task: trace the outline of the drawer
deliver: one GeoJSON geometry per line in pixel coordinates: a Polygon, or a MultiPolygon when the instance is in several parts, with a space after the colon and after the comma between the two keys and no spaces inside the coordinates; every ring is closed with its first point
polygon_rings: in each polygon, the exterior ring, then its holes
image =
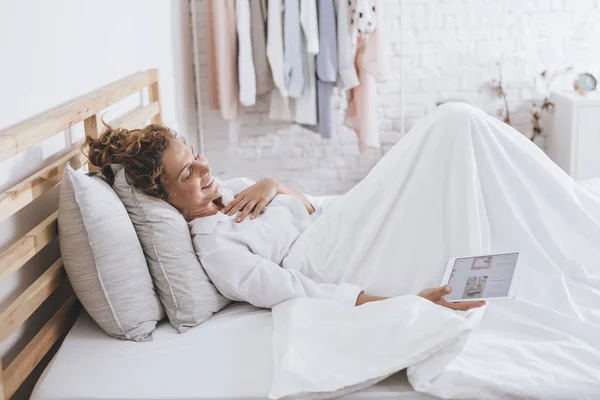
{"type": "Polygon", "coordinates": [[[600,177],[600,106],[580,106],[577,110],[575,131],[576,129],[576,142],[573,147],[573,177],[578,180],[600,177]]]}

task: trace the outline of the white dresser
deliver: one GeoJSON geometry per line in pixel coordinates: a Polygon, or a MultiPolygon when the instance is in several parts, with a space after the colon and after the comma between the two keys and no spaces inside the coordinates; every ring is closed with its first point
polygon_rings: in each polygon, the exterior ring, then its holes
{"type": "Polygon", "coordinates": [[[548,133],[546,145],[547,155],[572,177],[577,180],[582,180],[600,177],[600,93],[596,92],[591,93],[584,97],[574,92],[567,92],[563,93],[553,93],[551,99],[555,106],[553,123],[548,133]]]}

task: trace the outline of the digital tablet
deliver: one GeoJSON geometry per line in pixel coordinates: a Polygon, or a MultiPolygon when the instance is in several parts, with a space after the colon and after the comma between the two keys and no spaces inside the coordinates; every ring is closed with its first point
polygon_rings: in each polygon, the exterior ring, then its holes
{"type": "Polygon", "coordinates": [[[493,254],[451,258],[448,262],[441,286],[448,284],[452,287],[452,292],[444,297],[448,301],[452,302],[469,301],[482,301],[515,298],[522,268],[522,258],[518,252],[493,254]]]}

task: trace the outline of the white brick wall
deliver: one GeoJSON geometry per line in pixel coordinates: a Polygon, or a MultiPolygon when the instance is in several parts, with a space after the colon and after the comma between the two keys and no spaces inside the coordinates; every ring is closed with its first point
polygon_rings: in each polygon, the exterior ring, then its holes
{"type": "MultiPolygon", "coordinates": [[[[207,96],[203,94],[205,153],[211,164],[215,175],[223,177],[245,176],[255,179],[272,176],[299,190],[317,194],[343,193],[364,177],[381,156],[401,137],[401,63],[404,63],[404,113],[406,130],[436,105],[436,101],[443,98],[460,98],[494,113],[501,104],[480,88],[497,75],[497,62],[501,61],[515,127],[526,133],[530,130],[528,111],[532,96],[533,76],[545,69],[556,70],[571,64],[579,72],[588,71],[600,76],[600,0],[384,0],[383,12],[386,17],[385,35],[390,75],[388,81],[379,85],[379,111],[382,148],[359,155],[355,134],[341,125],[344,101],[339,101],[340,117],[339,137],[324,141],[317,135],[297,126],[271,121],[265,111],[268,106],[264,101],[244,110],[240,118],[239,142],[235,145],[229,144],[227,123],[220,119],[218,112],[208,110],[207,96]]],[[[202,85],[206,86],[205,0],[197,0],[202,85]]],[[[556,82],[554,87],[568,89],[573,78],[569,77],[556,82]]]]}

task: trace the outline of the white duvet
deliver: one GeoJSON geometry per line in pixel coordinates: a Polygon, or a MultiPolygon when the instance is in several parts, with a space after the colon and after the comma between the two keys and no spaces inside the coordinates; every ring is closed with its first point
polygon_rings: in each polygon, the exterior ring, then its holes
{"type": "Polygon", "coordinates": [[[415,390],[446,398],[487,398],[600,399],[600,198],[568,177],[537,148],[518,132],[471,106],[450,104],[439,107],[422,120],[375,166],[369,175],[350,192],[327,204],[322,214],[295,243],[283,266],[296,269],[315,279],[330,282],[346,281],[363,286],[368,293],[397,297],[348,310],[323,300],[297,299],[283,303],[273,308],[274,377],[270,395],[273,399],[287,396],[330,397],[372,384],[396,371],[408,367],[408,377],[415,390]],[[464,315],[436,306],[414,295],[422,289],[439,285],[447,260],[452,256],[520,250],[525,263],[517,299],[489,303],[487,307],[464,315]]]}

